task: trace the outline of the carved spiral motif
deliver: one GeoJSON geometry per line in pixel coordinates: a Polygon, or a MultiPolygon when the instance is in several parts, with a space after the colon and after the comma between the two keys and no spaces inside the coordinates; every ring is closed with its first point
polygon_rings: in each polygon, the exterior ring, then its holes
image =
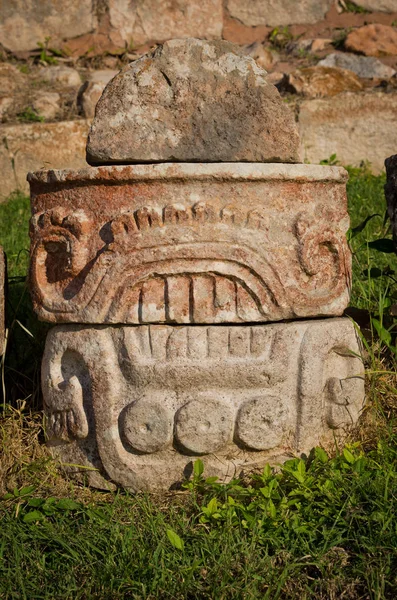
{"type": "Polygon", "coordinates": [[[301,267],[308,280],[301,282],[300,287],[304,289],[315,289],[317,297],[322,295],[329,294],[333,297],[340,294],[340,289],[346,285],[346,278],[349,278],[349,269],[346,263],[346,256],[348,251],[346,241],[341,235],[330,229],[324,228],[324,218],[313,226],[309,223],[314,221],[301,213],[295,223],[295,234],[298,241],[298,259],[301,267]]]}

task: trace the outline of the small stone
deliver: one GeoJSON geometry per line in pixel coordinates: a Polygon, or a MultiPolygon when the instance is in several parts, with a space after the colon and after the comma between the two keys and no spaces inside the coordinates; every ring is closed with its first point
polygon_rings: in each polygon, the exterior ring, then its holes
{"type": "Polygon", "coordinates": [[[60,114],[61,110],[60,101],[61,99],[59,94],[55,92],[40,92],[37,96],[35,100],[33,101],[32,106],[36,113],[42,117],[46,120],[53,120],[60,114]]]}
{"type": "Polygon", "coordinates": [[[119,65],[119,58],[116,56],[104,56],[102,60],[103,66],[107,69],[116,69],[119,65]]]}
{"type": "Polygon", "coordinates": [[[53,66],[49,67],[44,67],[39,70],[38,75],[40,78],[42,80],[53,85],[57,85],[65,87],[79,87],[81,84],[81,79],[79,74],[77,70],[73,68],[65,66],[53,66]]]}
{"type": "Polygon", "coordinates": [[[277,87],[281,85],[286,76],[285,73],[277,71],[268,74],[267,77],[268,82],[277,87]]]}
{"type": "Polygon", "coordinates": [[[9,108],[11,108],[13,104],[13,98],[9,96],[4,96],[0,97],[0,120],[3,120],[7,113],[9,108]]]}
{"type": "Polygon", "coordinates": [[[259,42],[254,42],[244,48],[244,52],[249,56],[253,58],[258,65],[262,68],[267,71],[271,69],[279,60],[279,56],[276,52],[271,50],[259,42]]]}
{"type": "Polygon", "coordinates": [[[90,74],[88,81],[84,83],[79,92],[78,99],[78,103],[82,114],[85,118],[90,119],[94,118],[96,105],[106,86],[119,71],[109,70],[103,70],[99,71],[96,71],[90,74]]]}
{"type": "Polygon", "coordinates": [[[347,70],[334,67],[316,66],[301,69],[293,72],[289,76],[289,84],[294,92],[311,98],[329,96],[333,96],[342,92],[349,91],[359,91],[363,89],[363,85],[355,74],[347,70]]]}
{"type": "Polygon", "coordinates": [[[87,161],[92,164],[175,161],[192,162],[196,161],[225,162],[245,161],[254,162],[299,162],[299,143],[293,115],[285,105],[275,87],[268,83],[265,72],[250,57],[242,56],[238,48],[227,42],[188,39],[170,41],[124,68],[106,88],[97,106],[96,114],[87,142],[87,161]]]}
{"type": "Polygon", "coordinates": [[[323,19],[330,8],[332,4],[332,0],[279,0],[276,2],[257,0],[244,1],[240,0],[228,0],[226,5],[229,13],[233,18],[237,19],[245,25],[250,26],[266,25],[271,26],[280,26],[294,24],[305,24],[314,23],[323,19]]]}
{"type": "Polygon", "coordinates": [[[397,55],[397,32],[393,27],[380,24],[371,24],[359,28],[349,33],[345,41],[345,48],[350,51],[355,52],[369,56],[376,56],[378,57],[390,55],[397,55]]]}
{"type": "Polygon", "coordinates": [[[330,67],[336,67],[349,70],[355,73],[358,77],[370,79],[375,78],[384,79],[388,79],[394,76],[396,71],[383,63],[374,57],[369,57],[346,53],[332,53],[318,63],[319,66],[330,67]]]}
{"type": "Polygon", "coordinates": [[[291,50],[298,54],[306,52],[311,53],[322,52],[328,46],[332,43],[332,39],[315,38],[317,39],[301,39],[296,41],[289,44],[287,49],[291,52],[291,50]]]}
{"type": "Polygon", "coordinates": [[[314,54],[318,52],[323,52],[327,47],[331,45],[333,40],[328,38],[317,38],[312,40],[312,45],[311,43],[310,51],[314,54]]]}

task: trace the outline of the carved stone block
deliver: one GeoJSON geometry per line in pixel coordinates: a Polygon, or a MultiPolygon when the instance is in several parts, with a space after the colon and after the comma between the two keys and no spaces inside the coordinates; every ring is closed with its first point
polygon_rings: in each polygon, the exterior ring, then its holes
{"type": "Polygon", "coordinates": [[[215,475],[224,481],[268,462],[277,462],[309,450],[316,444],[332,442],[336,428],[342,431],[356,422],[364,400],[363,366],[359,357],[360,349],[354,326],[350,320],[343,318],[262,325],[179,326],[153,325],[115,327],[70,325],[55,327],[48,335],[42,370],[42,383],[49,441],[53,451],[79,477],[86,475],[91,486],[106,487],[116,484],[134,490],[164,490],[177,485],[190,474],[194,460],[202,456],[207,476],[215,475]]]}
{"type": "Polygon", "coordinates": [[[34,306],[41,320],[57,323],[187,323],[263,322],[317,316],[340,316],[348,303],[351,277],[351,259],[345,236],[349,223],[346,207],[346,171],[338,167],[303,165],[225,163],[221,164],[156,164],[90,168],[82,171],[42,171],[29,175],[32,203],[31,240],[31,284],[34,306]]]}

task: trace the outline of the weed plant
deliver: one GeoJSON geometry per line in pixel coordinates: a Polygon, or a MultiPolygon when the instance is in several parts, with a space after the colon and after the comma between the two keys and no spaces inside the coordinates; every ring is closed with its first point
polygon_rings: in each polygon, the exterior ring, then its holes
{"type": "Polygon", "coordinates": [[[213,478],[207,478],[201,460],[194,462],[193,477],[179,493],[156,495],[96,492],[66,479],[43,445],[42,415],[39,411],[38,370],[45,330],[34,319],[25,289],[26,255],[28,207],[27,200],[18,195],[0,207],[1,238],[9,257],[10,290],[8,311],[9,343],[3,368],[7,392],[4,417],[0,422],[2,453],[0,457],[0,599],[27,599],[239,599],[394,600],[397,596],[397,383],[395,368],[395,319],[397,259],[391,250],[383,193],[384,175],[374,176],[367,167],[349,170],[348,198],[351,221],[349,240],[353,253],[352,313],[362,326],[367,372],[367,405],[360,422],[345,446],[336,446],[330,451],[316,447],[309,456],[293,459],[276,469],[268,466],[261,472],[222,486],[213,478]]]}

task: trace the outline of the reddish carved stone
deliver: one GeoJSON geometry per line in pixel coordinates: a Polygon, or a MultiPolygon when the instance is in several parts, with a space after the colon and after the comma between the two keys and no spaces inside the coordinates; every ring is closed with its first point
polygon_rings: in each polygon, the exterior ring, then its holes
{"type": "Polygon", "coordinates": [[[31,283],[34,306],[40,318],[50,322],[107,323],[193,323],[260,322],[315,316],[341,315],[349,300],[350,280],[350,254],[345,237],[349,222],[346,207],[345,183],[347,175],[344,169],[327,165],[227,164],[166,164],[92,168],[81,171],[42,171],[29,175],[32,196],[31,247],[31,283]]]}

